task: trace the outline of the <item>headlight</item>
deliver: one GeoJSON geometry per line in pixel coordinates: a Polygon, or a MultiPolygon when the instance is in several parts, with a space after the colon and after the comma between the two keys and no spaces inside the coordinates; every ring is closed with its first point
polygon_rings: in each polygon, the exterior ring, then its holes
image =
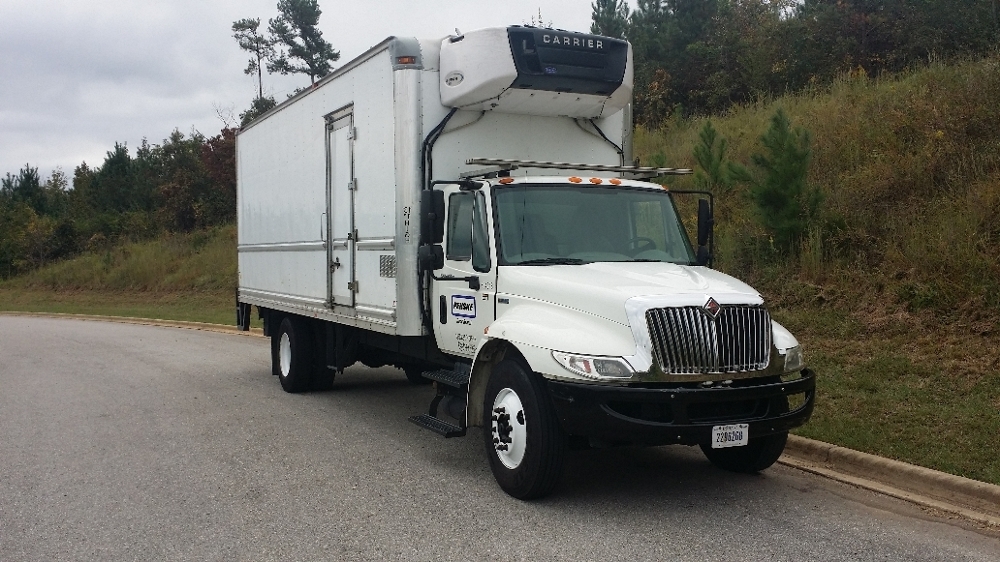
{"type": "Polygon", "coordinates": [[[596,357],[576,355],[553,351],[551,356],[566,369],[576,374],[596,380],[607,379],[624,379],[631,378],[635,371],[622,359],[610,357],[596,357]]]}
{"type": "Polygon", "coordinates": [[[802,352],[801,346],[796,346],[786,350],[785,355],[784,372],[793,372],[802,369],[805,365],[804,356],[802,352]]]}

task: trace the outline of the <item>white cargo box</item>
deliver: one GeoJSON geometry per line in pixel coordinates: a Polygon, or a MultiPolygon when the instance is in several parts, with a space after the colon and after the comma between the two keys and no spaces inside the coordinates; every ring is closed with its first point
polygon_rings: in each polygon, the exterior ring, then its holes
{"type": "MultiPolygon", "coordinates": [[[[510,42],[498,44],[499,37],[540,30],[519,27],[469,32],[464,39],[422,40],[391,37],[242,129],[237,136],[239,301],[265,308],[310,316],[401,336],[425,335],[421,317],[421,283],[415,263],[420,230],[416,214],[420,192],[430,180],[453,180],[472,169],[465,160],[478,157],[620,165],[629,158],[630,129],[626,92],[631,93],[631,63],[628,54],[620,84],[609,94],[579,94],[580,99],[601,97],[601,111],[564,110],[569,106],[580,108],[589,105],[563,94],[541,104],[530,101],[515,105],[529,90],[517,85],[499,98],[505,110],[523,109],[522,114],[490,111],[480,105],[461,110],[442,104],[440,59],[464,43],[476,46],[484,60],[510,60],[510,42]],[[444,122],[435,145],[428,137],[444,122]],[[490,53],[488,43],[503,54],[490,53]]],[[[614,82],[592,79],[591,91],[610,87],[614,82]]],[[[539,100],[561,92],[537,89],[539,100]]],[[[531,170],[543,174],[566,174],[560,171],[531,170]]],[[[467,96],[478,96],[474,87],[467,96]]]]}

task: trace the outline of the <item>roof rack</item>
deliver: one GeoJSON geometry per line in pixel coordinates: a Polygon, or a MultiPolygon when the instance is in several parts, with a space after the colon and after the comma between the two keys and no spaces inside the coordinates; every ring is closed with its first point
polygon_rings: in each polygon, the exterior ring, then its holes
{"type": "Polygon", "coordinates": [[[466,161],[466,165],[498,166],[500,170],[478,171],[461,174],[462,177],[484,177],[496,174],[500,171],[510,171],[521,167],[586,171],[613,172],[621,173],[630,179],[647,179],[667,175],[684,175],[693,173],[691,169],[630,166],[620,166],[529,160],[477,158],[471,158],[466,161]]]}

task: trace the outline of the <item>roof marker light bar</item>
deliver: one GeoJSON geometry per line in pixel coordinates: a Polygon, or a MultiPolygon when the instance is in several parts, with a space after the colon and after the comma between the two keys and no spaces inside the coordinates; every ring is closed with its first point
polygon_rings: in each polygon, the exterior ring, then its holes
{"type": "Polygon", "coordinates": [[[590,171],[613,172],[628,174],[634,178],[651,178],[666,175],[685,175],[693,173],[691,169],[630,166],[617,166],[559,162],[528,160],[506,159],[471,158],[466,161],[466,165],[497,166],[504,170],[513,170],[521,167],[534,168],[590,171]]]}

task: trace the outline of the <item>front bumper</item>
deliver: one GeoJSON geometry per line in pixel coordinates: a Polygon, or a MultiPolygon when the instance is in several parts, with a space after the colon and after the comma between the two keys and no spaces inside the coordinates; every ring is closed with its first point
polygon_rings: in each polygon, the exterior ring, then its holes
{"type": "Polygon", "coordinates": [[[807,422],[813,410],[815,398],[815,372],[804,368],[800,378],[784,382],[777,377],[736,381],[730,386],[704,387],[692,384],[658,385],[654,387],[619,387],[562,382],[551,380],[546,381],[560,424],[567,433],[610,444],[638,444],[649,445],[672,444],[710,444],[713,425],[748,423],[750,438],[786,431],[807,422]]]}

